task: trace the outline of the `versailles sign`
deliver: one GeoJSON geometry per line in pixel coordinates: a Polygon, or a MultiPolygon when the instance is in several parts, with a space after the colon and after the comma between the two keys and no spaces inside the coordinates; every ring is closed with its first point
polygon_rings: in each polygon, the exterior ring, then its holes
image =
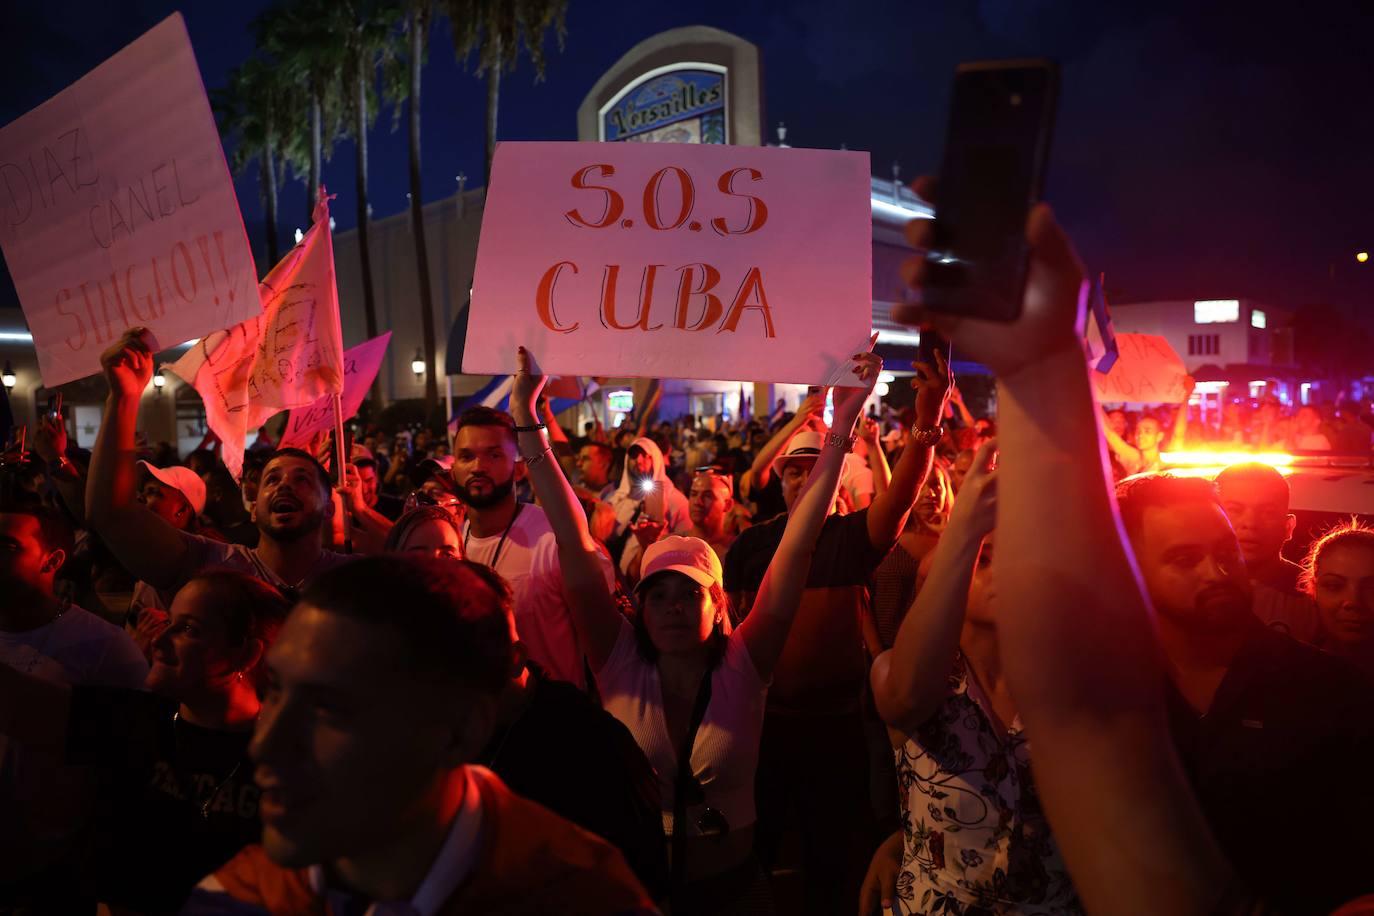
{"type": "Polygon", "coordinates": [[[727,143],[726,72],[724,67],[706,64],[684,64],[646,74],[614,97],[601,111],[601,138],[605,141],[727,143]]]}

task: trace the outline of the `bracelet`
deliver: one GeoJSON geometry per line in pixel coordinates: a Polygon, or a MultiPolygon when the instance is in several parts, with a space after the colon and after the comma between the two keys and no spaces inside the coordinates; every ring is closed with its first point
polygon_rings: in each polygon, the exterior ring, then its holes
{"type": "Polygon", "coordinates": [[[944,432],[943,426],[937,425],[930,427],[924,427],[917,425],[913,425],[910,430],[912,444],[918,447],[929,448],[938,443],[943,436],[944,432]]]}
{"type": "Polygon", "coordinates": [[[846,453],[852,451],[858,436],[851,434],[848,438],[832,432],[826,434],[824,444],[829,447],[838,449],[846,453]]]}
{"type": "Polygon", "coordinates": [[[521,457],[525,465],[527,470],[532,469],[540,464],[548,455],[552,453],[552,448],[546,445],[544,449],[538,453],[533,455],[528,455],[522,454],[521,457]]]}
{"type": "Polygon", "coordinates": [[[527,426],[523,426],[517,425],[513,426],[513,431],[516,433],[544,431],[548,427],[543,423],[537,423],[527,426]]]}

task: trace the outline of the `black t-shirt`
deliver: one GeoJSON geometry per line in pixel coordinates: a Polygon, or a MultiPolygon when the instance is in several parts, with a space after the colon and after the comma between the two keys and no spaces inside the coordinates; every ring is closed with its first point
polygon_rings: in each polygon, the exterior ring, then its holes
{"type": "Polygon", "coordinates": [[[499,730],[478,760],[498,774],[511,790],[542,805],[619,848],[633,871],[655,900],[667,892],[668,872],[659,787],[653,769],[627,728],[570,683],[547,679],[536,666],[530,665],[532,697],[516,722],[506,731],[499,730]]]}
{"type": "Polygon", "coordinates": [[[755,505],[755,518],[762,519],[772,519],[786,512],[787,509],[781,486],[781,476],[774,472],[765,486],[751,488],[750,499],[755,505]]]}
{"type": "Polygon", "coordinates": [[[1345,662],[1257,623],[1253,635],[1234,658],[1205,716],[1199,717],[1171,684],[1168,692],[1170,720],[1175,745],[1213,835],[1245,884],[1285,914],[1328,913],[1342,903],[1374,889],[1374,786],[1367,777],[1374,757],[1374,688],[1345,662]]]}
{"type": "MultiPolygon", "coordinates": [[[[776,666],[768,698],[768,711],[787,713],[844,713],[857,712],[869,668],[862,633],[862,618],[869,608],[868,580],[888,551],[873,548],[867,529],[868,509],[848,515],[828,515],[817,539],[806,584],[786,646],[776,666]]],[[[724,588],[729,594],[745,593],[745,605],[734,610],[746,616],[784,534],[788,516],[783,515],[743,531],[731,546],[723,562],[724,588]]]]}
{"type": "Polygon", "coordinates": [[[373,508],[376,512],[392,521],[396,521],[404,512],[404,500],[396,496],[386,493],[379,493],[377,503],[373,508]]]}
{"type": "Polygon", "coordinates": [[[95,830],[96,841],[83,876],[100,899],[151,914],[177,912],[192,888],[246,845],[259,841],[261,829],[258,817],[259,791],[253,781],[253,765],[246,754],[251,732],[228,732],[204,728],[176,718],[177,703],[140,691],[83,686],[73,687],[66,753],[70,763],[95,765],[106,771],[111,786],[95,830]]]}

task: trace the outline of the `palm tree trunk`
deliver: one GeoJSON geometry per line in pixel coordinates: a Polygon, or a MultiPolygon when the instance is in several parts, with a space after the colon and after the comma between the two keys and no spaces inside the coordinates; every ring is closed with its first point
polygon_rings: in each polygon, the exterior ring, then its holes
{"type": "Polygon", "coordinates": [[[307,215],[305,224],[307,228],[312,224],[318,191],[321,179],[322,139],[322,103],[318,90],[312,92],[310,103],[311,155],[309,184],[306,197],[307,215]]]}
{"type": "Polygon", "coordinates": [[[416,255],[421,309],[422,339],[427,366],[425,378],[425,398],[431,417],[438,412],[437,369],[434,315],[422,204],[421,183],[421,65],[425,32],[428,26],[427,16],[423,10],[415,10],[410,33],[409,112],[410,153],[409,157],[410,211],[416,255]]]}
{"type": "Polygon", "coordinates": [[[274,139],[269,134],[262,157],[264,190],[266,209],[266,237],[269,265],[274,266],[279,259],[279,245],[277,220],[278,194],[275,163],[276,155],[274,139]]]}
{"type": "Polygon", "coordinates": [[[356,176],[358,233],[367,337],[371,339],[377,336],[377,319],[369,241],[369,225],[367,179],[368,168],[367,109],[367,73],[362,61],[358,61],[356,84],[356,103],[354,107],[357,162],[356,176]]]}
{"type": "Polygon", "coordinates": [[[499,35],[492,35],[491,39],[496,45],[493,63],[488,70],[487,79],[486,141],[485,182],[489,186],[491,169],[496,142],[501,75],[503,64],[503,51],[499,35]]]}

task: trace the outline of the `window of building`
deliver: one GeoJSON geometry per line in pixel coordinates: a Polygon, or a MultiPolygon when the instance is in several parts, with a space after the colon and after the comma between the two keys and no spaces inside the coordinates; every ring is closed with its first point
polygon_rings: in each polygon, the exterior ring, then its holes
{"type": "Polygon", "coordinates": [[[1264,311],[1256,309],[1251,311],[1251,327],[1258,329],[1265,329],[1267,326],[1267,317],[1264,311]]]}
{"type": "Polygon", "coordinates": [[[1239,300],[1232,299],[1228,300],[1199,300],[1194,303],[1195,324],[1238,322],[1240,313],[1239,300]]]}
{"type": "Polygon", "coordinates": [[[1197,335],[1189,335],[1188,342],[1188,352],[1189,356],[1217,355],[1220,351],[1220,334],[1199,334],[1197,335]]]}

